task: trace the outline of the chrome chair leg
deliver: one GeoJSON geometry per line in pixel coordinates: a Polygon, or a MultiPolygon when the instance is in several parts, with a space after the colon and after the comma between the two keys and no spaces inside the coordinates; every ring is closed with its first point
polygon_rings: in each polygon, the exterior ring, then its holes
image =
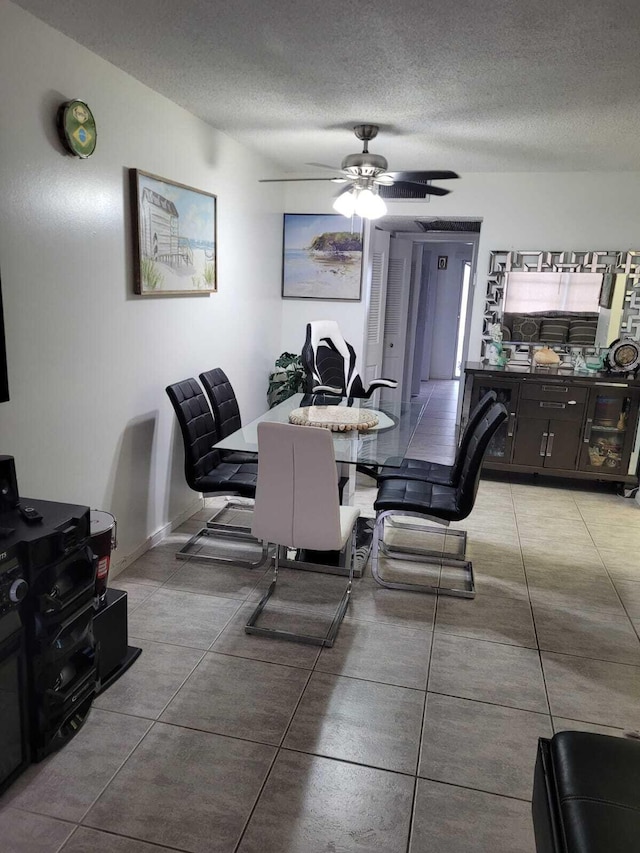
{"type": "Polygon", "coordinates": [[[251,519],[254,503],[252,499],[235,497],[228,499],[224,506],[217,510],[207,522],[205,526],[195,533],[176,554],[176,559],[183,560],[192,560],[217,564],[233,564],[243,568],[257,568],[264,565],[268,558],[268,550],[266,545],[251,535],[251,519]],[[230,541],[251,542],[261,546],[261,554],[256,560],[250,560],[242,559],[232,554],[228,557],[221,554],[203,554],[196,550],[201,539],[218,538],[230,541]],[[243,524],[233,523],[239,520],[233,516],[248,515],[243,524]],[[230,513],[233,520],[226,518],[230,513]]]}
{"type": "Polygon", "coordinates": [[[255,502],[252,498],[244,498],[236,496],[234,497],[228,497],[224,506],[217,510],[213,515],[206,523],[207,527],[223,532],[229,531],[240,537],[244,535],[248,538],[253,538],[251,535],[251,526],[252,514],[255,502]],[[230,514],[233,518],[234,513],[241,517],[245,513],[247,517],[242,524],[224,518],[230,514]]]}
{"type": "Polygon", "coordinates": [[[316,646],[333,647],[340,626],[343,620],[349,604],[352,587],[356,550],[355,526],[347,546],[350,553],[350,565],[348,582],[334,615],[327,633],[323,636],[299,633],[276,628],[269,628],[258,625],[257,622],[267,603],[276,589],[282,546],[276,546],[274,561],[274,574],[268,589],[249,618],[244,631],[249,634],[293,641],[316,646]]]}
{"type": "Polygon", "coordinates": [[[374,528],[371,561],[372,575],[379,585],[388,588],[447,595],[458,597],[475,598],[475,585],[472,562],[465,558],[466,531],[449,531],[413,524],[399,524],[393,521],[393,517],[412,517],[434,521],[448,527],[448,523],[422,514],[396,510],[387,510],[378,514],[374,528]],[[385,523],[388,519],[392,523],[388,525],[402,530],[453,536],[462,544],[461,556],[447,555],[444,550],[438,551],[410,546],[388,545],[385,541],[385,523]],[[396,558],[438,567],[438,583],[415,583],[386,580],[382,575],[380,569],[380,556],[385,556],[391,559],[396,558]],[[442,570],[446,565],[463,571],[465,578],[462,586],[443,586],[441,582],[442,570]]]}
{"type": "Polygon", "coordinates": [[[205,527],[198,530],[176,554],[176,559],[227,565],[232,565],[242,568],[254,569],[262,567],[267,563],[269,556],[267,544],[249,536],[238,536],[231,533],[205,527]],[[235,555],[225,556],[221,554],[204,554],[194,550],[201,539],[214,538],[226,538],[235,539],[239,538],[245,541],[253,541],[261,547],[260,555],[254,560],[242,559],[235,555]]]}

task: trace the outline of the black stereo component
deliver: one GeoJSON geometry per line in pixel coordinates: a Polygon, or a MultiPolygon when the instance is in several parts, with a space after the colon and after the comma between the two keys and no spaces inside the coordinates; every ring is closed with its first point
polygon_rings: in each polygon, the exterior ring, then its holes
{"type": "Polygon", "coordinates": [[[93,634],[93,619],[95,608],[96,559],[89,545],[90,512],[88,507],[22,498],[21,505],[32,509],[21,513],[18,505],[0,514],[0,526],[15,529],[0,545],[0,567],[12,554],[20,570],[6,569],[0,577],[0,613],[17,599],[23,597],[20,611],[23,621],[26,662],[29,745],[32,760],[40,760],[66,743],[79,729],[86,719],[98,684],[97,670],[99,658],[93,634]],[[25,598],[25,582],[30,589],[25,598]]]}
{"type": "Polygon", "coordinates": [[[15,468],[14,457],[5,455],[0,455],[0,512],[6,512],[16,507],[19,502],[19,495],[15,468]]]}
{"type": "MultiPolygon", "coordinates": [[[[44,594],[31,596],[31,610],[27,625],[27,636],[31,706],[32,753],[35,760],[40,760],[66,743],[76,732],[85,720],[98,685],[97,667],[99,658],[93,633],[95,569],[95,561],[90,559],[91,572],[88,576],[92,585],[88,588],[85,577],[78,585],[85,592],[76,596],[68,587],[66,600],[44,594]],[[59,610],[48,606],[49,600],[61,605],[59,610]]],[[[65,558],[65,562],[87,564],[84,545],[65,558]]],[[[40,571],[39,576],[49,574],[46,568],[40,571]]]]}
{"type": "Polygon", "coordinates": [[[98,661],[99,693],[103,692],[123,674],[141,653],[141,648],[128,646],[127,597],[126,591],[108,588],[104,600],[95,614],[93,622],[94,637],[99,654],[98,661]]]}
{"type": "Polygon", "coordinates": [[[14,554],[10,552],[0,553],[0,618],[12,611],[17,611],[21,603],[25,598],[29,588],[22,568],[14,554]]]}
{"type": "MultiPolygon", "coordinates": [[[[74,552],[79,546],[87,544],[90,528],[90,511],[88,507],[22,498],[21,504],[35,509],[42,517],[42,523],[30,524],[15,509],[11,515],[12,524],[16,529],[14,536],[20,544],[20,561],[30,574],[36,570],[45,567],[74,552]]],[[[8,517],[0,514],[0,524],[8,523],[8,517]]]]}
{"type": "Polygon", "coordinates": [[[56,562],[30,572],[31,603],[39,621],[59,621],[88,602],[93,601],[95,594],[97,559],[88,545],[81,545],[56,562]]]}
{"type": "Polygon", "coordinates": [[[28,699],[26,654],[20,605],[27,591],[27,585],[20,565],[15,555],[15,548],[0,552],[0,793],[28,766],[30,760],[28,699]]]}
{"type": "Polygon", "coordinates": [[[39,721],[39,732],[38,739],[33,756],[35,761],[39,761],[66,745],[77,733],[87,720],[95,694],[95,684],[87,683],[83,695],[73,694],[69,704],[56,718],[46,717],[39,721]]]}

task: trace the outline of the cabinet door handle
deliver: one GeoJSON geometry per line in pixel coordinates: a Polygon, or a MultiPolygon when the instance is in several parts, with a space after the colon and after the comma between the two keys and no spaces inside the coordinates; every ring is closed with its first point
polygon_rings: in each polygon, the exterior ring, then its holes
{"type": "Polygon", "coordinates": [[[591,433],[593,422],[593,418],[587,418],[585,424],[585,428],[583,440],[584,443],[589,443],[591,437],[591,433]]]}
{"type": "Polygon", "coordinates": [[[552,453],[553,444],[554,438],[554,433],[550,431],[547,444],[546,455],[546,457],[551,457],[552,453]]]}
{"type": "Polygon", "coordinates": [[[560,402],[540,401],[539,406],[541,408],[546,408],[563,409],[566,407],[566,403],[560,402]]]}
{"type": "Polygon", "coordinates": [[[568,393],[569,389],[567,386],[563,387],[564,386],[548,386],[542,385],[542,391],[546,391],[562,393],[568,393]]]}
{"type": "Polygon", "coordinates": [[[509,416],[507,430],[507,436],[511,438],[514,434],[514,431],[516,414],[515,412],[511,412],[509,416]]]}
{"type": "Polygon", "coordinates": [[[543,458],[546,454],[546,447],[548,436],[548,432],[543,432],[542,437],[539,454],[543,458]]]}

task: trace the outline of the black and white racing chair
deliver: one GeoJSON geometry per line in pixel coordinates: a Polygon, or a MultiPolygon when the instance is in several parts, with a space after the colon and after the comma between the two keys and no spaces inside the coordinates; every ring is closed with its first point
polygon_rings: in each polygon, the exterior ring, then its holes
{"type": "Polygon", "coordinates": [[[394,380],[382,378],[372,380],[367,389],[363,386],[361,378],[356,369],[356,356],[353,347],[344,339],[336,321],[322,320],[307,324],[306,340],[302,352],[302,362],[307,374],[306,390],[307,394],[321,394],[352,398],[361,398],[368,399],[377,388],[396,388],[398,383],[394,380]]]}

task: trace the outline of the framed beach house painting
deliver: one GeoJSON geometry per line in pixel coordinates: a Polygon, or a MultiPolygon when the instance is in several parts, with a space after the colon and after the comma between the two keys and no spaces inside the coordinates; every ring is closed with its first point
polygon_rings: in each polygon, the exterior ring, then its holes
{"type": "Polygon", "coordinates": [[[284,213],[283,269],[282,298],[359,301],[361,297],[362,257],[362,222],[360,218],[347,219],[341,215],[323,214],[292,214],[284,213]]]}
{"type": "Polygon", "coordinates": [[[205,294],[217,291],[216,232],[216,196],[136,169],[130,169],[134,240],[134,290],[139,295],[162,295],[205,294]]]}

